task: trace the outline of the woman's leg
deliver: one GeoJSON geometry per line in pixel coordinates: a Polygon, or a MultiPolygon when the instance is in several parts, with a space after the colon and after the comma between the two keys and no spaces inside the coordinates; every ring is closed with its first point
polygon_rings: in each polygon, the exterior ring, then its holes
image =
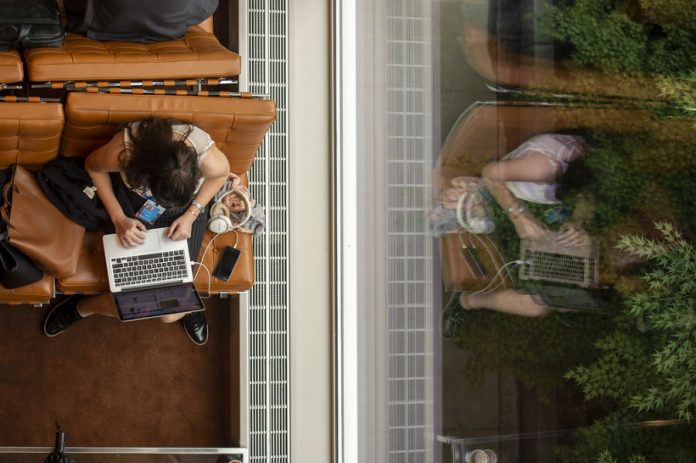
{"type": "Polygon", "coordinates": [[[160,317],[160,320],[164,323],[173,323],[180,320],[188,314],[189,313],[182,313],[178,314],[168,315],[160,317]]]}
{"type": "Polygon", "coordinates": [[[549,314],[552,310],[547,306],[539,302],[533,295],[522,293],[518,291],[510,289],[505,289],[488,293],[476,294],[469,294],[463,293],[459,303],[465,308],[478,309],[489,309],[504,313],[530,317],[537,317],[549,314]]]}
{"type": "Polygon", "coordinates": [[[118,314],[112,298],[110,294],[101,294],[99,295],[86,297],[77,303],[77,310],[81,317],[87,317],[96,314],[112,317],[118,317],[118,314]]]}
{"type": "Polygon", "coordinates": [[[67,297],[52,307],[45,317],[43,325],[43,330],[46,335],[50,337],[56,336],[72,325],[89,316],[96,314],[112,317],[117,317],[117,312],[110,294],[102,294],[95,296],[87,296],[76,294],[67,297]]]}

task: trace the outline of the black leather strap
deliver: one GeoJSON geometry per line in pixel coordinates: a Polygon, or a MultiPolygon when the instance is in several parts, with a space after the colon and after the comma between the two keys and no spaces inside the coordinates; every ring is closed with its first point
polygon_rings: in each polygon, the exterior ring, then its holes
{"type": "Polygon", "coordinates": [[[24,47],[24,43],[28,36],[29,36],[32,26],[28,24],[24,24],[20,26],[20,28],[19,33],[15,42],[15,44],[14,48],[20,48],[24,47]]]}

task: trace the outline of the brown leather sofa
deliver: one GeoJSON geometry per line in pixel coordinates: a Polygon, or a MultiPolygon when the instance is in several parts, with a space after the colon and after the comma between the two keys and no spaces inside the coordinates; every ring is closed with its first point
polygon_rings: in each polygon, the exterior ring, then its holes
{"type": "MultiPolygon", "coordinates": [[[[467,109],[457,120],[450,131],[440,151],[436,165],[435,175],[438,198],[440,193],[451,186],[451,179],[460,176],[479,176],[484,165],[491,161],[499,159],[533,135],[579,129],[610,131],[616,133],[649,133],[658,140],[696,143],[696,135],[691,121],[678,119],[657,119],[648,111],[597,105],[589,106],[534,105],[507,103],[479,102],[467,109]]],[[[441,266],[445,288],[452,290],[474,290],[483,288],[489,281],[478,278],[468,270],[461,257],[462,244],[459,234],[451,233],[441,237],[439,241],[441,266]]],[[[483,262],[493,271],[488,273],[489,278],[497,270],[488,262],[483,262]]],[[[468,236],[464,241],[465,245],[471,244],[468,236]]]]}
{"type": "MultiPolygon", "coordinates": [[[[65,106],[65,118],[61,104],[13,103],[0,103],[0,167],[6,167],[16,163],[35,170],[58,155],[71,156],[86,156],[94,149],[109,140],[124,123],[154,116],[173,118],[193,123],[209,133],[223,153],[227,155],[232,171],[240,175],[245,183],[256,152],[275,117],[275,105],[272,101],[247,98],[224,98],[159,95],[122,95],[69,93],[65,106]]],[[[109,291],[100,232],[86,234],[80,253],[78,273],[55,282],[52,276],[46,274],[40,282],[13,290],[0,287],[0,303],[21,304],[42,304],[51,300],[57,290],[67,294],[79,293],[94,294],[109,291]]],[[[225,246],[236,245],[241,254],[230,280],[223,281],[211,278],[209,295],[232,294],[249,289],[254,281],[253,246],[252,236],[242,233],[226,233],[216,238],[202,262],[210,269],[214,269],[225,246]]],[[[208,293],[209,281],[207,273],[203,270],[198,273],[195,283],[201,293],[208,293]]],[[[214,235],[206,232],[201,254],[214,235]]]]}

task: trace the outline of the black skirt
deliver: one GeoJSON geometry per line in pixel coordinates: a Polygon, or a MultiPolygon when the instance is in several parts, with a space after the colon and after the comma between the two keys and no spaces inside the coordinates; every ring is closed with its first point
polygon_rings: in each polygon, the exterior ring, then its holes
{"type": "MultiPolygon", "coordinates": [[[[112,185],[115,195],[126,216],[135,218],[136,213],[143,205],[147,200],[130,189],[124,184],[119,174],[111,174],[112,185]]],[[[193,262],[197,259],[201,246],[206,228],[206,208],[199,215],[192,225],[191,235],[188,241],[189,254],[193,262]]],[[[180,216],[185,213],[189,206],[186,207],[166,209],[158,219],[152,224],[143,223],[147,229],[168,227],[180,216]]],[[[107,233],[114,233],[115,231],[113,224],[108,224],[107,229],[107,233]]]]}

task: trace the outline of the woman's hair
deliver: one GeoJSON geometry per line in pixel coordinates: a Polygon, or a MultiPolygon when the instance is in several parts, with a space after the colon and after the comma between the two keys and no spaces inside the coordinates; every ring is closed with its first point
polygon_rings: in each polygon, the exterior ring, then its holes
{"type": "Polygon", "coordinates": [[[567,169],[560,179],[558,188],[556,192],[557,199],[564,202],[572,196],[583,192],[587,192],[594,179],[594,171],[586,164],[585,160],[586,154],[568,164],[567,169]]]}
{"type": "Polygon", "coordinates": [[[173,137],[172,126],[178,122],[171,120],[155,118],[141,121],[134,131],[131,126],[126,127],[131,143],[126,148],[130,156],[121,156],[123,169],[129,184],[134,188],[149,188],[159,204],[164,207],[182,207],[187,205],[192,199],[199,180],[201,176],[196,152],[193,147],[186,143],[187,133],[180,139],[173,137]]]}
{"type": "Polygon", "coordinates": [[[585,140],[584,154],[568,164],[566,170],[559,180],[559,185],[556,194],[557,199],[564,202],[572,196],[582,192],[588,192],[588,187],[592,182],[594,178],[594,170],[587,165],[586,160],[590,155],[591,147],[595,145],[596,141],[593,133],[585,129],[579,128],[573,129],[561,130],[553,133],[565,135],[580,136],[585,140]]]}

